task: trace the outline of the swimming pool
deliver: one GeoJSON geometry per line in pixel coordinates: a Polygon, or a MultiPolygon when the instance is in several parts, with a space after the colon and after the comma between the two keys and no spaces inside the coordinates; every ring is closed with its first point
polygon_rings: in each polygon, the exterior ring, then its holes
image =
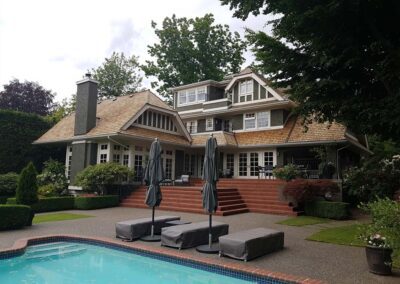
{"type": "Polygon", "coordinates": [[[144,253],[132,252],[122,248],[114,248],[80,242],[60,241],[36,245],[27,247],[24,254],[14,257],[0,260],[0,284],[33,283],[149,283],[167,283],[230,283],[234,284],[255,283],[285,283],[274,279],[263,279],[246,274],[213,268],[189,262],[185,262],[172,258],[144,253]]]}

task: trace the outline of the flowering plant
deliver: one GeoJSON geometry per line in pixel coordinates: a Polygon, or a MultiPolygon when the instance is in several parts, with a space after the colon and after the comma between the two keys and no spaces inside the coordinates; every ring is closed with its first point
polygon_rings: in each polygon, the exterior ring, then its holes
{"type": "Polygon", "coordinates": [[[375,234],[371,235],[370,235],[365,238],[366,243],[370,246],[382,248],[389,248],[389,246],[387,242],[385,237],[378,233],[375,234]]]}

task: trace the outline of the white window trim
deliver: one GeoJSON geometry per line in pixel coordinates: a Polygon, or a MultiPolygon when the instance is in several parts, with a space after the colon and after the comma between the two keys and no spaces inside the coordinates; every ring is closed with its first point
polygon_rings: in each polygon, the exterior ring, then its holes
{"type": "Polygon", "coordinates": [[[197,133],[197,131],[198,125],[197,120],[189,120],[191,121],[187,121],[185,122],[187,131],[191,134],[193,134],[197,133]],[[190,132],[188,125],[190,123],[193,128],[194,126],[195,131],[194,132],[190,132]]]}
{"type": "MultiPolygon", "coordinates": [[[[260,111],[256,112],[244,113],[243,116],[243,131],[259,130],[268,129],[275,129],[273,128],[275,127],[271,127],[271,114],[270,110],[266,110],[268,111],[260,111]],[[261,112],[267,112],[268,114],[268,126],[262,127],[258,127],[258,113],[260,113],[261,112]],[[254,113],[255,125],[255,127],[253,128],[246,128],[245,125],[245,121],[247,120],[254,119],[252,118],[246,118],[246,114],[252,114],[254,113]]],[[[283,128],[283,126],[281,127],[275,128],[276,129],[283,128]]]]}
{"type": "Polygon", "coordinates": [[[178,107],[183,106],[197,104],[205,102],[206,100],[207,91],[206,86],[202,86],[204,87],[200,87],[194,88],[178,91],[177,96],[178,101],[177,105],[178,107]],[[195,101],[191,102],[189,102],[188,97],[188,93],[194,90],[195,94],[195,101]],[[198,99],[199,91],[200,90],[204,90],[205,88],[205,93],[204,99],[200,100],[198,99]],[[185,104],[181,102],[180,96],[181,94],[185,94],[186,100],[185,104]]]}
{"type": "Polygon", "coordinates": [[[214,129],[214,118],[207,118],[206,121],[206,131],[213,131],[214,129]],[[208,122],[211,121],[211,125],[210,128],[208,122]]]}
{"type": "MultiPolygon", "coordinates": [[[[239,104],[240,102],[240,97],[244,97],[247,98],[248,95],[251,95],[251,101],[255,100],[254,99],[254,81],[253,79],[249,79],[249,80],[240,81],[238,85],[239,91],[239,104]],[[251,91],[247,92],[247,91],[244,93],[241,92],[241,85],[249,83],[250,81],[251,83],[251,91]]],[[[247,102],[247,101],[245,98],[245,102],[247,102]]],[[[247,87],[245,88],[247,89],[247,87]]]]}

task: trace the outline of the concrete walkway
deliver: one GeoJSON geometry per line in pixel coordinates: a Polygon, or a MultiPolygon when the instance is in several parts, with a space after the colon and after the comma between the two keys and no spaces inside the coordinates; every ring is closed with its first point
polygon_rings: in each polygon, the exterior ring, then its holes
{"type": "MultiPolygon", "coordinates": [[[[223,217],[217,215],[214,220],[229,223],[231,232],[258,227],[266,227],[285,231],[285,248],[281,251],[261,257],[243,264],[293,275],[305,276],[322,280],[332,283],[400,283],[400,272],[396,271],[394,276],[377,276],[368,272],[366,261],[365,252],[363,248],[336,245],[316,242],[306,241],[305,238],[320,230],[321,226],[316,225],[303,227],[294,227],[275,224],[275,223],[288,217],[282,216],[250,213],[223,217]]],[[[51,234],[74,234],[86,236],[97,236],[115,239],[115,223],[122,220],[139,218],[152,216],[150,209],[137,209],[117,207],[115,208],[86,211],[70,210],[65,212],[93,215],[95,217],[68,221],[42,223],[20,230],[0,232],[0,249],[11,247],[16,239],[51,234]]],[[[156,215],[179,215],[184,220],[193,222],[208,220],[206,215],[156,210],[156,215]]],[[[225,257],[220,259],[221,262],[238,262],[225,257]]],[[[218,258],[217,255],[200,254],[205,257],[218,258]]],[[[199,254],[195,249],[188,249],[188,253],[199,254]]],[[[338,223],[343,226],[352,222],[347,221],[338,223]]],[[[146,243],[150,245],[159,246],[159,243],[146,243]]],[[[335,227],[337,222],[328,224],[335,227]]]]}

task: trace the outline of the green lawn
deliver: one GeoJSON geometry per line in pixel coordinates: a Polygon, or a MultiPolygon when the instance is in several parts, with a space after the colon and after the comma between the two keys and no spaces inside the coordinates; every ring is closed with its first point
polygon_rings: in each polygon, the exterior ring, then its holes
{"type": "Polygon", "coordinates": [[[324,229],[314,234],[307,238],[307,240],[323,242],[336,244],[343,245],[360,246],[364,246],[364,241],[358,238],[360,231],[360,226],[364,226],[359,224],[353,224],[355,225],[343,226],[334,228],[330,228],[324,229]]]}
{"type": "Polygon", "coordinates": [[[88,215],[79,214],[67,213],[54,213],[50,214],[46,214],[36,215],[33,220],[33,224],[36,224],[46,222],[62,221],[69,220],[73,220],[77,219],[93,217],[94,216],[88,215]]]}
{"type": "Polygon", "coordinates": [[[326,223],[330,221],[329,219],[315,217],[307,216],[300,216],[296,217],[290,218],[276,223],[279,224],[291,226],[303,226],[317,224],[326,223]]]}
{"type": "MultiPolygon", "coordinates": [[[[360,227],[366,225],[360,224],[353,224],[355,225],[343,226],[334,228],[330,228],[324,229],[312,235],[306,239],[311,241],[315,241],[342,245],[357,246],[364,247],[365,243],[358,237],[360,234],[360,227]]],[[[393,267],[400,268],[400,251],[398,250],[392,254],[393,262],[393,267]]]]}

